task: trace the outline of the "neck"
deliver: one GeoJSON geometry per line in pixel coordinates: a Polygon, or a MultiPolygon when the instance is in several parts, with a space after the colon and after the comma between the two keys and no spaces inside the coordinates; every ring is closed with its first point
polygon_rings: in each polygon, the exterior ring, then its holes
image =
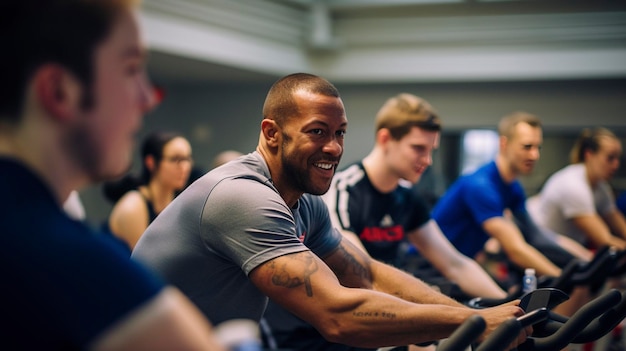
{"type": "Polygon", "coordinates": [[[386,165],[384,156],[381,149],[374,148],[371,153],[362,160],[362,162],[368,177],[372,185],[379,191],[383,193],[387,193],[396,189],[400,180],[386,165]]]}
{"type": "Polygon", "coordinates": [[[510,166],[509,162],[507,162],[505,158],[500,154],[499,153],[495,160],[496,166],[501,177],[505,182],[506,183],[511,183],[516,179],[518,175],[514,172],[510,166]]]}
{"type": "Polygon", "coordinates": [[[141,189],[144,194],[152,204],[156,212],[159,213],[174,199],[175,191],[174,189],[167,189],[159,184],[155,181],[151,181],[151,182],[144,186],[141,189]]]}
{"type": "Polygon", "coordinates": [[[87,183],[85,177],[81,177],[81,172],[75,169],[74,165],[63,156],[63,152],[58,149],[55,144],[47,141],[54,139],[51,135],[39,134],[41,135],[23,135],[32,133],[26,128],[19,130],[12,129],[2,125],[0,128],[0,155],[17,160],[23,164],[32,171],[49,187],[56,199],[59,206],[63,204],[73,190],[78,190],[87,183]],[[42,153],[40,150],[46,150],[42,153]]]}
{"type": "Polygon", "coordinates": [[[285,180],[280,176],[283,174],[282,169],[282,165],[280,161],[276,161],[278,156],[274,154],[266,148],[259,146],[256,151],[261,155],[265,162],[270,173],[270,178],[274,186],[278,191],[280,195],[288,206],[289,208],[293,208],[303,193],[295,190],[290,185],[290,180],[285,180]]]}

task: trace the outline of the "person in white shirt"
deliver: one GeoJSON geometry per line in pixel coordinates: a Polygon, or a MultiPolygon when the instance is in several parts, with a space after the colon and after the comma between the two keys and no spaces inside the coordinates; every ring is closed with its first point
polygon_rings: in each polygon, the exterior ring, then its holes
{"type": "Polygon", "coordinates": [[[626,249],[626,221],[623,214],[616,207],[613,191],[609,182],[620,166],[620,158],[622,154],[622,146],[620,140],[607,128],[595,128],[582,131],[571,152],[571,164],[554,173],[547,181],[538,195],[530,212],[537,223],[554,231],[570,237],[588,247],[595,248],[606,246],[612,246],[621,250],[626,249]]]}

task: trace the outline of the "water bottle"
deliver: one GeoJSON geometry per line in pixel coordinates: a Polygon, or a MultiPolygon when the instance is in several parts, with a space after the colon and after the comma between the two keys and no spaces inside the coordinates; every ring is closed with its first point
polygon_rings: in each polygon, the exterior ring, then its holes
{"type": "Polygon", "coordinates": [[[260,337],[259,327],[258,323],[252,320],[242,319],[233,319],[219,324],[215,329],[215,332],[218,339],[229,351],[260,351],[263,349],[260,337]]]}
{"type": "Polygon", "coordinates": [[[535,269],[531,268],[526,268],[524,272],[523,280],[522,285],[523,283],[523,293],[528,293],[537,289],[537,279],[535,273],[535,269]]]}

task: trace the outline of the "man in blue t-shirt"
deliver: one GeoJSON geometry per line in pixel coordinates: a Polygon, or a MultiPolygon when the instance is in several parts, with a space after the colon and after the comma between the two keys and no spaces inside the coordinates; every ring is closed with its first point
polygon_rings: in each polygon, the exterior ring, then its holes
{"type": "Polygon", "coordinates": [[[4,0],[0,5],[0,40],[4,51],[0,58],[0,155],[0,251],[0,273],[3,285],[0,296],[3,326],[0,330],[0,350],[224,350],[212,335],[210,326],[193,305],[178,289],[168,286],[141,265],[131,261],[110,238],[92,232],[84,223],[71,219],[61,207],[72,192],[101,180],[120,175],[129,166],[134,137],[141,125],[142,116],[154,106],[154,97],[144,72],[145,49],[140,38],[135,1],[83,0],[4,0]]]}
{"type": "MultiPolygon", "coordinates": [[[[539,275],[560,276],[562,268],[575,258],[571,253],[560,247],[557,242],[531,220],[525,208],[525,193],[517,177],[531,173],[540,155],[542,136],[541,122],[536,116],[523,112],[516,112],[502,118],[497,129],[500,135],[499,150],[495,160],[481,167],[471,174],[462,176],[452,184],[433,209],[433,217],[453,245],[464,254],[470,257],[474,257],[483,250],[485,244],[491,237],[496,240],[509,261],[518,269],[534,268],[539,275]]],[[[567,314],[572,312],[565,305],[561,311],[567,314]]]]}
{"type": "Polygon", "coordinates": [[[495,160],[481,167],[472,174],[462,176],[452,184],[433,209],[433,217],[448,238],[461,252],[470,257],[475,257],[483,248],[488,239],[493,237],[497,240],[510,261],[519,267],[535,268],[539,275],[559,276],[561,269],[525,239],[524,235],[516,223],[515,218],[527,218],[525,206],[525,193],[517,177],[531,173],[540,155],[540,148],[543,140],[540,120],[534,115],[520,112],[504,117],[499,124],[500,148],[495,160]]]}

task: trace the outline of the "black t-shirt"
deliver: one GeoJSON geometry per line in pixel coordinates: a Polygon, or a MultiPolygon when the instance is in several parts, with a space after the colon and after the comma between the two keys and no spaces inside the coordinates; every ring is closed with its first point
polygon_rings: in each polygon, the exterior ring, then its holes
{"type": "Polygon", "coordinates": [[[380,261],[395,264],[400,244],[406,241],[406,234],[422,226],[430,220],[430,211],[426,202],[421,198],[417,192],[412,190],[412,184],[406,181],[401,181],[398,187],[389,193],[381,193],[372,185],[361,162],[357,162],[335,175],[330,189],[323,197],[329,208],[334,224],[343,229],[355,232],[370,255],[380,261]]]}

